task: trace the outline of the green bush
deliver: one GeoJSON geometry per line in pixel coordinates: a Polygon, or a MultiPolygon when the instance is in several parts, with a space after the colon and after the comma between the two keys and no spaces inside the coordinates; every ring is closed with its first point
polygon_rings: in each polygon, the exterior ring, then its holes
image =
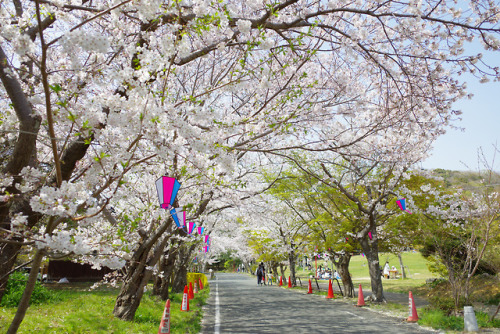
{"type": "Polygon", "coordinates": [[[493,321],[490,321],[490,315],[489,315],[485,312],[477,311],[479,312],[475,312],[476,317],[477,321],[479,327],[483,327],[484,328],[489,327],[500,328],[500,319],[493,319],[493,321]]]}
{"type": "MultiPolygon", "coordinates": [[[[452,313],[455,309],[455,304],[453,298],[444,296],[437,295],[429,298],[429,302],[432,308],[443,311],[446,315],[448,315],[452,313]]],[[[463,309],[463,307],[465,303],[465,299],[463,298],[462,297],[459,301],[458,309],[463,309]]]]}
{"type": "Polygon", "coordinates": [[[447,316],[443,311],[438,309],[426,308],[421,313],[419,316],[419,325],[429,326],[435,329],[440,329],[455,330],[459,331],[463,330],[464,326],[464,322],[463,318],[454,316],[447,316]]]}
{"type": "MultiPolygon", "coordinates": [[[[20,272],[15,272],[10,275],[7,285],[5,293],[0,304],[0,306],[13,307],[18,306],[25,288],[28,279],[27,275],[20,272]]],[[[49,301],[54,298],[54,293],[49,290],[43,286],[37,281],[30,300],[31,305],[38,304],[49,301]]]]}

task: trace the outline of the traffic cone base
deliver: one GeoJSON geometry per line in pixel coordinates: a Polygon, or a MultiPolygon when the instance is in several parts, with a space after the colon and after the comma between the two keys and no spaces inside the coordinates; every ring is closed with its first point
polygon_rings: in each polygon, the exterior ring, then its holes
{"type": "Polygon", "coordinates": [[[416,308],[411,290],[409,293],[409,317],[407,318],[407,322],[416,322],[418,321],[418,317],[417,313],[416,308]]]}
{"type": "Polygon", "coordinates": [[[311,294],[313,293],[312,290],[312,286],[311,279],[309,279],[308,291],[307,294],[311,294]]]}
{"type": "Polygon", "coordinates": [[[158,332],[158,334],[170,334],[170,300],[168,299],[166,303],[164,311],[160,325],[158,332]]]}
{"type": "Polygon", "coordinates": [[[326,297],[326,299],[330,299],[335,298],[333,293],[332,282],[330,278],[329,282],[328,293],[326,297]]]}
{"type": "Polygon", "coordinates": [[[366,305],[364,299],[363,293],[362,290],[361,283],[359,286],[358,299],[358,301],[356,306],[359,307],[367,306],[366,305]]]}

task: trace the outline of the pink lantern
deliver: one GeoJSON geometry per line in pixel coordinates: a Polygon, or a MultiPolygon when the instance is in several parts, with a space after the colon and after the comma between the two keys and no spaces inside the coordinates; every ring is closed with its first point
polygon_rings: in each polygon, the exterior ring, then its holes
{"type": "Polygon", "coordinates": [[[168,209],[172,208],[174,202],[181,184],[174,178],[165,176],[161,176],[156,182],[156,186],[160,205],[160,207],[164,209],[168,209]]]}

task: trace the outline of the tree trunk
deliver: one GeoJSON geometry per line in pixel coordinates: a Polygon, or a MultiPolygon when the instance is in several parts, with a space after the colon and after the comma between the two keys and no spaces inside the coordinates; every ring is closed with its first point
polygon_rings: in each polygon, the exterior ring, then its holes
{"type": "Polygon", "coordinates": [[[187,284],[187,280],[188,266],[193,250],[197,247],[195,243],[188,248],[183,244],[179,250],[175,274],[172,285],[172,292],[181,293],[184,291],[184,288],[187,284]]]}
{"type": "Polygon", "coordinates": [[[342,280],[344,293],[344,296],[352,298],[353,294],[354,288],[351,276],[349,270],[349,265],[351,257],[351,253],[347,253],[343,254],[338,254],[338,261],[334,261],[336,269],[342,280]]]}
{"type": "Polygon", "coordinates": [[[164,254],[161,260],[159,270],[162,275],[162,277],[157,276],[155,279],[155,282],[153,290],[153,295],[158,295],[163,300],[167,300],[169,297],[169,293],[170,283],[175,267],[176,256],[173,254],[172,249],[170,251],[164,254]]]}
{"type": "Polygon", "coordinates": [[[127,279],[124,283],[120,292],[116,300],[113,312],[114,315],[121,320],[132,321],[139,306],[144,293],[144,289],[152,275],[152,271],[145,269],[144,264],[140,264],[135,267],[131,267],[131,272],[130,276],[128,275],[127,279]]]}
{"type": "Polygon", "coordinates": [[[400,265],[402,276],[403,279],[407,279],[406,274],[402,258],[402,256],[401,252],[397,254],[398,256],[398,260],[399,258],[400,265]]]}
{"type": "Polygon", "coordinates": [[[37,278],[39,270],[43,257],[44,257],[43,250],[37,250],[34,257],[31,265],[31,269],[27,283],[18,307],[17,311],[11,324],[6,334],[14,334],[18,332],[19,327],[23,320],[27,310],[29,306],[29,302],[36,283],[37,278]]]}
{"type": "Polygon", "coordinates": [[[285,274],[285,270],[288,268],[282,264],[284,263],[280,263],[279,265],[280,269],[280,276],[284,278],[283,279],[287,280],[286,279],[285,274]]]}
{"type": "Polygon", "coordinates": [[[290,277],[292,286],[296,286],[296,273],[295,269],[296,263],[296,258],[294,249],[292,247],[292,249],[289,253],[290,272],[290,277]]]}
{"type": "MultiPolygon", "coordinates": [[[[143,296],[145,288],[152,276],[152,270],[146,268],[155,266],[164,250],[169,238],[169,235],[158,243],[159,236],[151,236],[137,249],[132,258],[127,264],[126,275],[124,282],[115,303],[113,314],[118,318],[123,320],[132,321],[143,296]]],[[[158,231],[164,231],[162,228],[158,231]]]]}
{"type": "Polygon", "coordinates": [[[359,240],[366,257],[368,261],[369,272],[371,281],[372,300],[376,302],[384,302],[386,301],[383,294],[383,289],[378,251],[378,242],[374,234],[373,240],[369,240],[367,236],[359,240]]]}

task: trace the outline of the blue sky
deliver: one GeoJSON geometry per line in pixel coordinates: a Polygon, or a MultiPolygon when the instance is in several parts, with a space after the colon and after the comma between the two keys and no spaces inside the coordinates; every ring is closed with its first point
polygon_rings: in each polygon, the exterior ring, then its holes
{"type": "MultiPolygon", "coordinates": [[[[497,144],[500,150],[500,82],[490,82],[482,84],[475,80],[467,80],[469,92],[475,95],[471,100],[461,100],[454,106],[463,112],[461,121],[454,124],[463,128],[463,131],[451,129],[437,140],[431,153],[432,155],[422,163],[421,167],[428,169],[442,168],[451,170],[472,171],[478,171],[478,151],[480,147],[491,164],[494,152],[493,144],[497,144]]],[[[491,64],[500,67],[500,54],[485,54],[485,59],[491,64]]],[[[498,153],[493,169],[500,172],[500,153],[498,153]]],[[[481,165],[479,169],[485,169],[481,165]]]]}

